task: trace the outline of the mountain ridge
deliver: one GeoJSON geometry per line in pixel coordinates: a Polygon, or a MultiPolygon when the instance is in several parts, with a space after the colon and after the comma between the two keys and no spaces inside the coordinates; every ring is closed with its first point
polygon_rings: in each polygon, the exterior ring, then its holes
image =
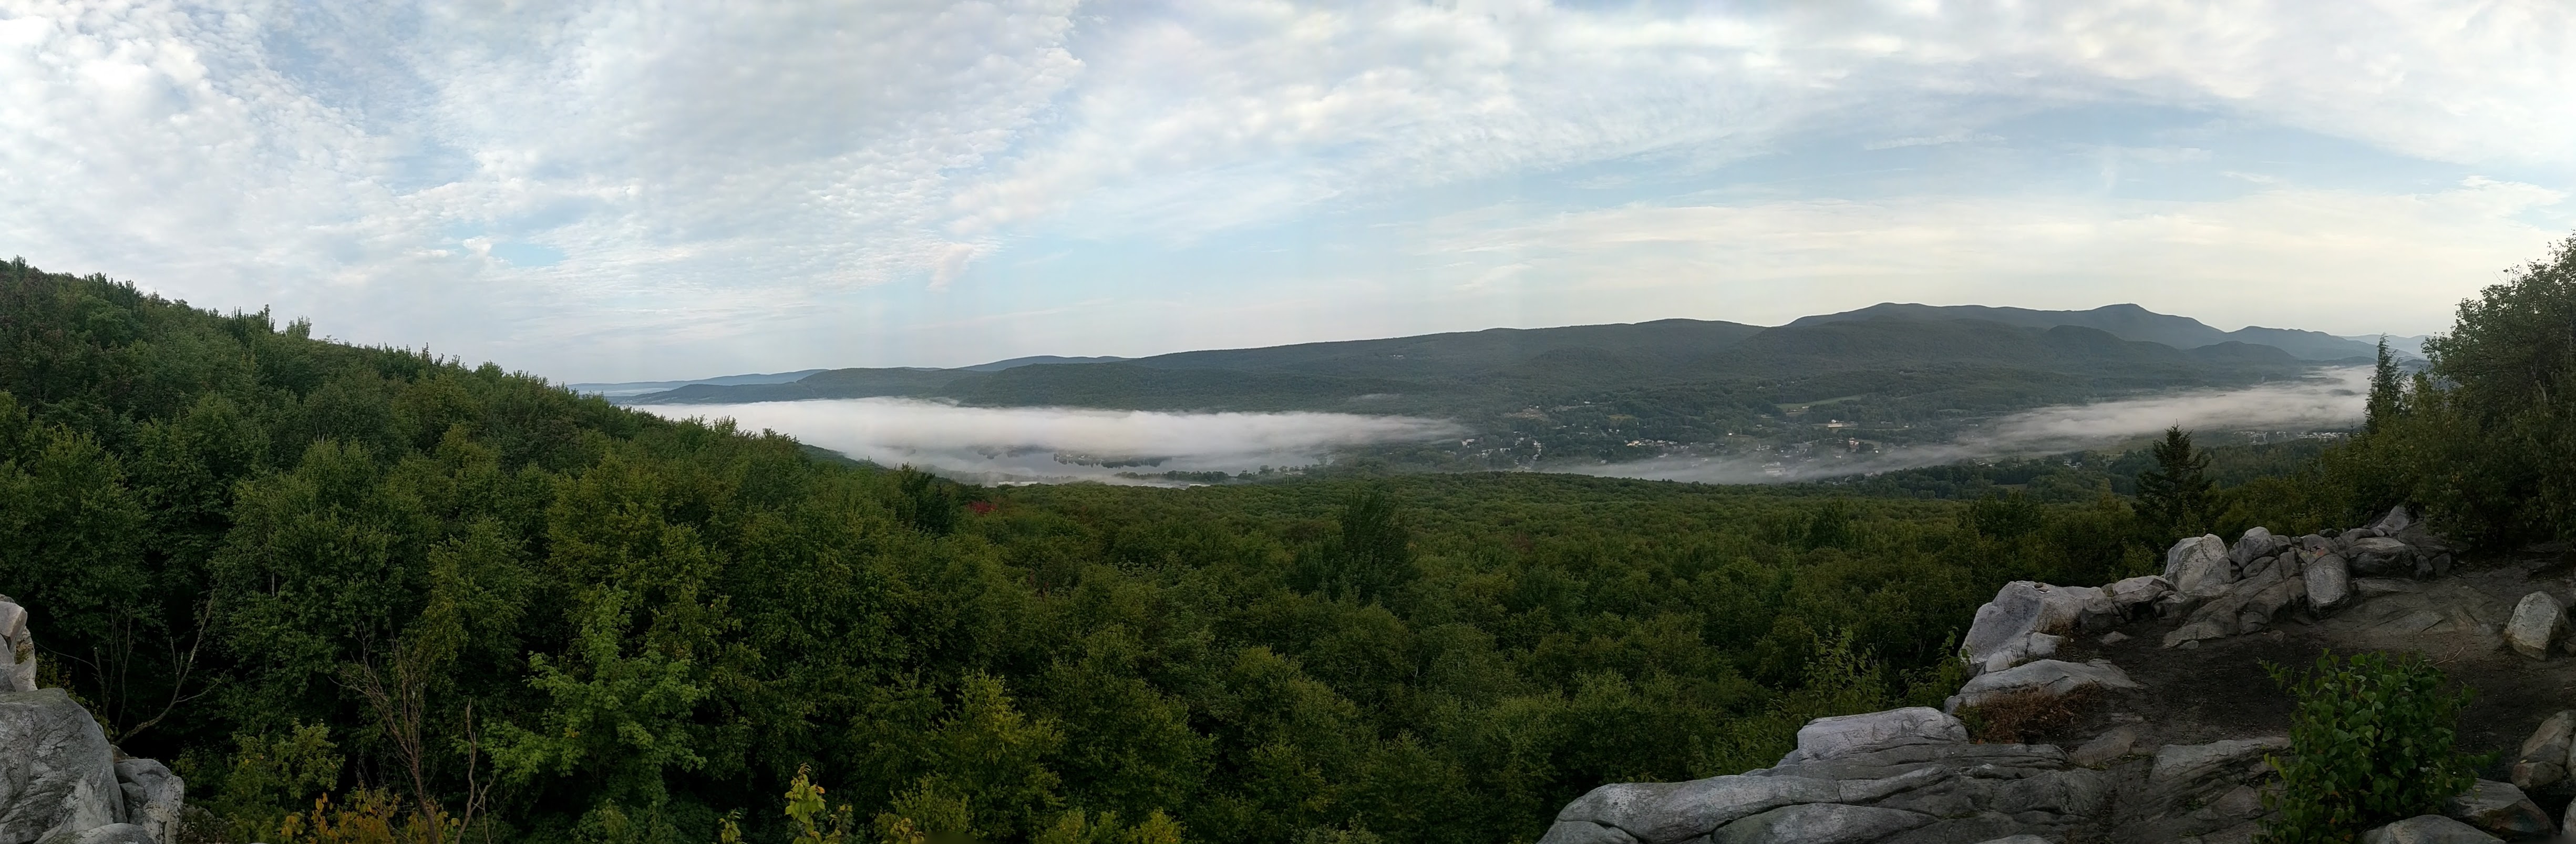
{"type": "Polygon", "coordinates": [[[2082,311],[2054,311],[1975,305],[1936,306],[1913,303],[1883,303],[1852,311],[1803,317],[1783,327],[1883,318],[1918,319],[1979,319],[2024,327],[2051,328],[2062,325],[2075,325],[2103,330],[2123,339],[2159,343],[2184,350],[2231,341],[2272,346],[2303,360],[2334,361],[2375,356],[2375,344],[2313,331],[2253,326],[2225,332],[2192,318],[2158,313],[2130,303],[2115,304],[2082,311]]]}

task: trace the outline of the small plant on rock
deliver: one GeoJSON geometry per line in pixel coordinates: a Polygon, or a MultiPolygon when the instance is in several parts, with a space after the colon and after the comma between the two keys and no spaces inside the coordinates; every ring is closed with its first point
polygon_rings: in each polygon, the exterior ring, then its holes
{"type": "Polygon", "coordinates": [[[2265,664],[2274,679],[2292,691],[2296,699],[2288,757],[2266,757],[2282,779],[2279,792],[2265,795],[2266,806],[2278,811],[2256,839],[2274,844],[2353,841],[2368,827],[2438,810],[2445,799],[2471,788],[2481,761],[2456,749],[2458,714],[2472,696],[2468,688],[2445,690],[2445,675],[2420,655],[2361,654],[2339,659],[2330,652],[2320,656],[2312,670],[2295,674],[2283,666],[2265,664]]]}
{"type": "Polygon", "coordinates": [[[2043,689],[2030,689],[1999,695],[1981,704],[1962,708],[1958,716],[1969,731],[1972,740],[1982,743],[2024,743],[2040,741],[2045,737],[2065,732],[2079,722],[2100,696],[2097,688],[2087,687],[2060,696],[2043,689]]]}

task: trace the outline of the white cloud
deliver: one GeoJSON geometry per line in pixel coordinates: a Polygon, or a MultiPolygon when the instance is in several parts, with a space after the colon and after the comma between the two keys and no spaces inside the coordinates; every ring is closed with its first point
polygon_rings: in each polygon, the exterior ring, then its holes
{"type": "MultiPolygon", "coordinates": [[[[209,305],[274,305],[352,339],[415,344],[581,377],[646,376],[752,347],[780,320],[850,323],[851,291],[881,284],[950,289],[1031,236],[1164,243],[1436,196],[1455,187],[1617,161],[1698,170],[1825,137],[1852,147],[1989,141],[1979,121],[2059,104],[2168,105],[2303,129],[2421,158],[2565,178],[2575,173],[2576,7],[2544,2],[1855,3],[1736,7],[1559,6],[1528,0],[1441,5],[1379,0],[1321,6],[1264,0],[1076,4],[1076,0],[897,0],[759,5],[613,0],[552,4],[446,0],[285,4],[251,0],[0,0],[0,243],[50,268],[108,272],[209,305]]],[[[2326,269],[2446,278],[2496,265],[2495,202],[2530,202],[2497,188],[2413,195],[2287,189],[2243,206],[2078,211],[2070,220],[1989,215],[1987,254],[2011,277],[2045,254],[2072,268],[2150,265],[2173,274],[2155,289],[2234,289],[2246,280],[2230,266],[2172,261],[2148,246],[2247,241],[2213,227],[2255,224],[2277,246],[2295,240],[2365,256],[2326,269]],[[2260,217],[2206,217],[2267,202],[2314,229],[2291,231],[2260,217]],[[2460,244],[2398,233],[2392,218],[2470,237],[2460,244]]],[[[1939,241],[1943,219],[1811,196],[1777,210],[1820,230],[1746,218],[1718,222],[1781,233],[1775,277],[1831,277],[1863,267],[1823,243],[1939,241]]],[[[727,357],[750,369],[842,363],[770,347],[727,357]]],[[[1906,263],[1975,273],[1963,240],[1906,263]]],[[[2198,154],[2177,146],[2118,154],[2188,165],[2198,154]]],[[[1688,272],[1751,278],[1733,266],[1667,264],[1659,277],[1688,272]]],[[[2010,202],[1959,197],[1913,201],[1920,211],[2010,202]]],[[[1493,288],[1552,285],[1540,262],[1493,288]]],[[[1636,176],[1594,176],[1586,184],[1637,186],[1636,176]]],[[[1136,321],[1102,331],[1162,330],[1136,321]]]]}
{"type": "Polygon", "coordinates": [[[1533,209],[1521,220],[1503,221],[1486,212],[1431,223],[1427,252],[1489,254],[1495,264],[1563,280],[1565,305],[1589,319],[1635,319],[1683,311],[1769,324],[1808,314],[1890,300],[2082,309],[2123,300],[2224,325],[2287,325],[2348,333],[2440,330],[2454,304],[2497,280],[2499,272],[2538,256],[2562,233],[2521,221],[2521,214],[2564,201],[2565,193],[2528,184],[2473,179],[2449,189],[2410,194],[2277,187],[2231,199],[2192,202],[2034,196],[1988,197],[1917,196],[1875,201],[1793,200],[1736,205],[1638,206],[1567,215],[1533,209]]]}

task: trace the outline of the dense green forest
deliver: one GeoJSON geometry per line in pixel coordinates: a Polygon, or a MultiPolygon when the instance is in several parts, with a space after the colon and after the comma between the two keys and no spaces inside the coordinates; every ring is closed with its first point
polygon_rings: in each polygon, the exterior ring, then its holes
{"type": "Polygon", "coordinates": [[[2576,483],[2557,470],[2576,449],[2576,248],[2562,248],[2469,304],[2420,377],[2383,371],[2368,429],[2341,445],[2183,451],[2162,461],[2036,461],[1834,485],[1734,488],[1523,473],[1339,477],[1175,490],[1079,485],[978,490],[917,473],[820,461],[791,439],[633,413],[497,367],[316,339],[306,324],[194,309],[115,282],[0,266],[0,591],[31,607],[48,683],[72,689],[127,751],[176,761],[212,835],[234,841],[294,839],[318,797],[364,811],[440,818],[489,841],[780,841],[843,810],[855,840],[1402,842],[1529,842],[1564,801],[1605,781],[1705,776],[1769,764],[1804,718],[1932,699],[1956,686],[1952,646],[1975,606],[2013,578],[2084,584],[2149,570],[2175,535],[2259,523],[2290,530],[2344,523],[2402,501],[2485,548],[2568,536],[2576,483]],[[2131,466],[2186,499],[2132,501],[2110,481],[2131,466]]]}

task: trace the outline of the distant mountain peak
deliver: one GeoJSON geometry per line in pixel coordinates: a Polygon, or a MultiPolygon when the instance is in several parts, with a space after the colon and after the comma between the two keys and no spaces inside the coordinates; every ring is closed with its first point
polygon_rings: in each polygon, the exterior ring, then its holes
{"type": "Polygon", "coordinates": [[[1883,303],[1851,311],[1805,317],[1788,324],[1793,327],[1843,321],[1896,318],[1926,320],[1969,319],[1997,322],[2018,327],[2048,329],[2065,325],[2102,330],[2125,340],[2152,342],[2187,350],[2233,341],[2278,348],[2301,360],[2327,361],[2374,356],[2375,345],[2313,331],[2252,326],[2234,331],[2222,331],[2193,318],[2155,312],[2133,303],[2110,304],[2087,310],[2042,310],[1972,305],[1936,306],[1911,303],[1883,303]]]}

